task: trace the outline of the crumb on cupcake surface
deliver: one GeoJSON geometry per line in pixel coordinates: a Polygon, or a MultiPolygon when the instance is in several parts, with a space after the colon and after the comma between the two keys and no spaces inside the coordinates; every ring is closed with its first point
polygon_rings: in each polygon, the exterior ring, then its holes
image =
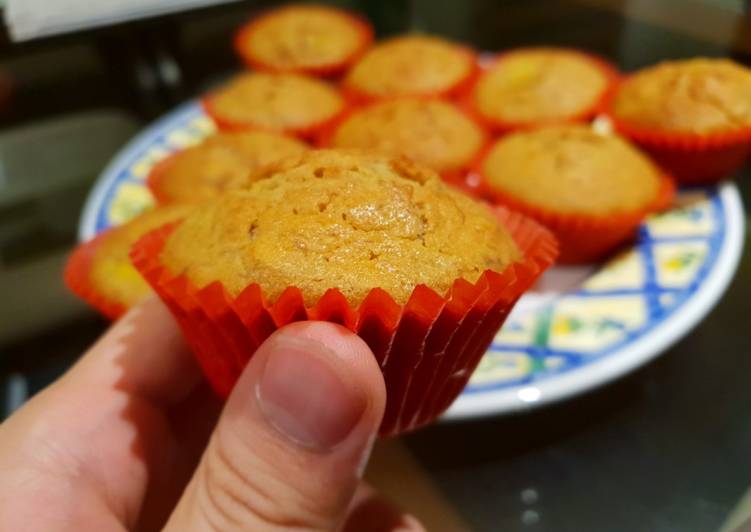
{"type": "Polygon", "coordinates": [[[219,201],[210,202],[183,222],[168,239],[161,254],[162,263],[173,273],[184,273],[199,288],[219,279],[234,297],[251,284],[258,283],[272,302],[289,286],[299,286],[307,305],[313,305],[329,288],[338,288],[353,305],[359,304],[371,289],[379,287],[390,293],[397,303],[405,304],[415,286],[423,283],[443,295],[459,277],[474,283],[484,270],[501,271],[521,255],[508,231],[486,207],[447,187],[434,172],[403,159],[350,151],[318,149],[264,168],[247,190],[229,192],[219,201]]]}
{"type": "Polygon", "coordinates": [[[193,202],[206,200],[220,193],[247,185],[250,173],[262,166],[287,156],[299,154],[307,149],[307,145],[300,141],[279,134],[262,131],[231,132],[221,132],[211,136],[198,145],[188,148],[171,156],[160,169],[157,186],[160,200],[170,202],[193,202]]]}
{"type": "Polygon", "coordinates": [[[354,112],[341,122],[332,135],[331,146],[339,148],[374,149],[391,154],[403,154],[438,171],[448,171],[461,169],[471,161],[483,145],[485,137],[480,127],[448,101],[405,98],[380,102],[354,112]]]}
{"type": "Polygon", "coordinates": [[[483,176],[491,187],[518,200],[556,212],[577,213],[605,216],[617,212],[642,209],[653,203],[659,192],[661,175],[657,167],[643,154],[625,140],[615,135],[604,136],[583,125],[549,127],[511,134],[497,141],[491,148],[481,166],[483,176]]]}
{"type": "Polygon", "coordinates": [[[208,100],[213,113],[225,120],[247,126],[279,131],[303,129],[323,123],[337,115],[344,108],[344,101],[335,89],[326,82],[296,74],[274,74],[255,72],[239,75],[211,95],[208,100]]]}
{"type": "Polygon", "coordinates": [[[474,67],[474,59],[465,48],[446,40],[426,35],[415,34],[389,39],[374,46],[355,63],[346,76],[345,83],[357,90],[374,97],[388,97],[410,95],[426,95],[440,94],[453,88],[470,74],[474,67]]]}
{"type": "Polygon", "coordinates": [[[172,221],[176,221],[190,213],[193,207],[186,205],[169,205],[146,211],[124,225],[114,228],[103,234],[102,239],[95,249],[89,272],[89,281],[98,293],[106,298],[127,308],[135,304],[151,291],[150,287],[130,262],[129,253],[132,246],[139,238],[148,232],[172,221]]]}
{"type": "Polygon", "coordinates": [[[609,79],[593,61],[579,53],[562,49],[541,48],[512,51],[504,55],[487,71],[480,76],[473,90],[474,104],[483,115],[491,119],[511,123],[528,123],[566,120],[588,110],[602,97],[609,85],[609,79]]]}
{"type": "Polygon", "coordinates": [[[269,66],[279,70],[315,69],[345,62],[355,55],[369,40],[369,36],[350,15],[330,7],[298,4],[279,8],[262,15],[251,23],[250,31],[242,34],[238,44],[253,58],[269,66]]]}
{"type": "Polygon", "coordinates": [[[616,117],[636,125],[661,130],[682,132],[707,133],[751,127],[751,70],[727,59],[698,58],[689,60],[664,62],[637,72],[627,78],[620,87],[614,98],[611,110],[616,117]]]}

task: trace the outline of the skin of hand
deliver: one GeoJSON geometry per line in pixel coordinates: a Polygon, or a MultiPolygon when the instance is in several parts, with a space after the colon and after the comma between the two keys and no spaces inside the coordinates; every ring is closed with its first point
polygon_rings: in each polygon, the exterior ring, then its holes
{"type": "Polygon", "coordinates": [[[255,353],[223,407],[208,388],[171,315],[159,300],[150,297],[121,318],[65,375],[30,400],[0,426],[0,528],[4,530],[109,531],[125,530],[210,531],[322,531],[337,530],[367,532],[424,530],[418,522],[381,499],[360,480],[385,408],[385,388],[380,370],[365,342],[337,324],[299,321],[274,333],[255,353]]]}

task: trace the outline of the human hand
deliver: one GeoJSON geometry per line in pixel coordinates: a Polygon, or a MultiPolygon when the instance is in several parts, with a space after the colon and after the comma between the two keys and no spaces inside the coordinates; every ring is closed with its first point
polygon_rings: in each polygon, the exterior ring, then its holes
{"type": "Polygon", "coordinates": [[[380,370],[365,342],[345,329],[328,323],[302,322],[287,326],[270,337],[257,351],[223,408],[209,390],[172,317],[158,300],[152,297],[129,312],[59,380],[40,393],[0,426],[0,529],[17,531],[144,530],[192,531],[265,530],[321,531],[338,529],[366,531],[423,530],[413,517],[402,514],[377,497],[360,479],[383,414],[386,394],[380,370]]]}

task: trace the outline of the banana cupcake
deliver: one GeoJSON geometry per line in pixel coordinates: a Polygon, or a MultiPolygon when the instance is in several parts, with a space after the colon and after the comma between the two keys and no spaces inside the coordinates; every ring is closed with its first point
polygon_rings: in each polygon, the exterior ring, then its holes
{"type": "Polygon", "coordinates": [[[577,51],[557,48],[528,48],[501,54],[479,75],[469,97],[469,103],[479,117],[497,130],[504,131],[553,123],[583,121],[592,117],[599,109],[616,76],[615,70],[601,60],[577,51]]]}
{"type": "Polygon", "coordinates": [[[271,10],[256,18],[239,31],[235,39],[235,47],[238,53],[251,68],[275,72],[293,72],[324,75],[336,74],[347,68],[372,42],[373,34],[371,26],[361,18],[335,8],[317,5],[294,4],[271,10]]]}
{"type": "Polygon", "coordinates": [[[474,52],[467,47],[436,37],[425,35],[407,35],[386,40],[372,47],[348,72],[343,83],[345,92],[354,100],[368,100],[401,96],[441,96],[454,95],[469,81],[476,70],[476,60],[474,52]]]}
{"type": "Polygon", "coordinates": [[[107,230],[88,242],[79,245],[70,257],[66,265],[64,276],[66,283],[71,291],[109,318],[115,319],[144,297],[152,290],[130,262],[128,255],[132,244],[146,233],[167,223],[180,219],[193,209],[185,204],[154,208],[143,213],[124,225],[107,230]]]}
{"type": "Polygon", "coordinates": [[[743,164],[751,149],[751,70],[730,60],[698,58],[689,60],[665,62],[636,72],[624,79],[610,101],[609,114],[617,130],[637,142],[680,179],[687,182],[711,182],[727,176],[743,164]]]}
{"type": "Polygon", "coordinates": [[[619,136],[602,135],[583,125],[561,125],[514,133],[497,141],[489,150],[479,166],[483,189],[488,198],[535,218],[553,231],[561,244],[561,261],[571,263],[591,262],[600,259],[634,234],[636,227],[649,212],[668,206],[674,190],[671,182],[651,160],[619,136]]]}
{"type": "Polygon", "coordinates": [[[356,109],[341,120],[324,139],[323,144],[338,148],[373,149],[392,154],[403,154],[415,161],[427,165],[447,177],[456,174],[467,168],[485,143],[486,138],[483,129],[452,103],[433,99],[404,98],[378,102],[356,109]]]}
{"type": "Polygon", "coordinates": [[[240,75],[215,91],[203,100],[204,107],[220,129],[232,130],[258,129],[306,136],[315,135],[321,128],[336,118],[344,109],[345,105],[344,101],[335,88],[323,81],[295,74],[276,74],[256,72],[240,75]]]}
{"type": "Polygon", "coordinates": [[[303,142],[283,135],[261,131],[247,131],[245,132],[221,132],[206,139],[201,143],[173,154],[158,163],[149,174],[148,184],[152,192],[160,203],[197,202],[205,200],[227,191],[247,185],[249,181],[249,175],[260,167],[285,157],[300,154],[308,148],[303,142]]]}
{"type": "Polygon", "coordinates": [[[363,152],[314,150],[264,168],[247,189],[231,192],[203,206],[175,227],[168,226],[144,236],[133,249],[131,259],[181,321],[187,338],[218,394],[226,396],[257,346],[276,328],[301,319],[336,321],[361,336],[370,346],[383,369],[388,395],[382,434],[403,432],[434,419],[462,389],[455,384],[466,382],[513,303],[554,258],[556,246],[550,234],[533,222],[504,210],[494,212],[446,186],[433,171],[404,159],[363,152]]]}

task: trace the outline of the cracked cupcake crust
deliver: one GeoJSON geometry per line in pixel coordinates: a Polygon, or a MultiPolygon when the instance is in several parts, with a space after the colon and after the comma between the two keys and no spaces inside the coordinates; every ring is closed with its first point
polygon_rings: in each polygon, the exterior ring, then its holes
{"type": "Polygon", "coordinates": [[[490,186],[528,204],[558,212],[589,214],[603,216],[617,212],[637,210],[649,205],[656,199],[660,188],[660,172],[648,158],[622,138],[614,135],[605,136],[595,133],[590,127],[573,125],[550,127],[512,134],[496,142],[481,164],[481,172],[490,186]]]}
{"type": "Polygon", "coordinates": [[[751,127],[751,70],[730,60],[698,58],[690,60],[665,62],[637,72],[624,81],[614,98],[611,112],[618,118],[636,125],[668,131],[699,133],[707,133],[751,127]]]}
{"type": "Polygon", "coordinates": [[[247,190],[230,193],[187,218],[169,238],[162,253],[162,263],[174,274],[184,273],[199,287],[219,280],[234,297],[250,284],[259,283],[268,299],[273,301],[290,285],[299,287],[307,305],[313,305],[329,288],[338,288],[353,305],[358,305],[371,289],[381,287],[398,303],[405,304],[415,286],[423,283],[443,295],[458,277],[474,283],[484,270],[502,271],[521,255],[508,232],[486,207],[448,188],[434,172],[403,159],[336,150],[319,150],[288,159],[265,169],[247,190]]]}

